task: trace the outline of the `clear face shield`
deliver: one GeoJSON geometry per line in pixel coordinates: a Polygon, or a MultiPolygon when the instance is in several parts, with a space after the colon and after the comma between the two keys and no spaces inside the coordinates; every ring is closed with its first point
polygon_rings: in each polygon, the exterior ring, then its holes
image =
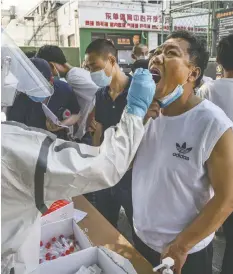
{"type": "Polygon", "coordinates": [[[3,29],[1,32],[1,107],[8,107],[13,105],[17,92],[22,92],[29,96],[37,97],[40,98],[49,97],[53,94],[54,90],[52,86],[44,77],[40,72],[19,48],[11,39],[3,29]]]}

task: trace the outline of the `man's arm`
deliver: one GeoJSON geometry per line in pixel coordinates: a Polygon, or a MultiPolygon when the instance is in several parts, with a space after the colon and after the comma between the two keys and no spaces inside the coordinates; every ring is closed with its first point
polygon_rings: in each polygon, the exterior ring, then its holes
{"type": "Polygon", "coordinates": [[[96,123],[95,127],[96,127],[94,134],[92,138],[92,145],[95,146],[100,146],[101,142],[101,138],[103,134],[103,128],[102,124],[101,124],[97,122],[96,123]]]}
{"type": "Polygon", "coordinates": [[[95,132],[96,128],[95,124],[93,124],[93,120],[95,120],[95,106],[92,111],[88,114],[88,117],[86,123],[86,127],[88,132],[93,133],[95,132]]]}
{"type": "Polygon", "coordinates": [[[103,120],[106,114],[106,111],[104,111],[104,105],[103,100],[105,100],[102,96],[103,89],[99,89],[96,94],[96,98],[95,107],[92,113],[92,117],[91,126],[90,126],[94,131],[94,133],[92,139],[92,145],[95,146],[100,146],[101,144],[101,138],[104,132],[103,131],[103,120]]]}
{"type": "Polygon", "coordinates": [[[188,251],[205,238],[217,230],[224,222],[233,211],[233,133],[232,129],[228,129],[219,140],[215,146],[207,162],[208,174],[215,193],[214,197],[209,201],[196,219],[182,232],[178,236],[165,251],[164,256],[172,256],[177,262],[177,274],[182,273],[178,270],[182,265],[182,257],[185,262],[188,251]]]}
{"type": "Polygon", "coordinates": [[[78,114],[72,114],[70,117],[62,121],[61,124],[65,126],[72,126],[76,124],[77,124],[78,120],[79,122],[80,115],[78,114]]]}
{"type": "Polygon", "coordinates": [[[218,229],[224,222],[228,216],[232,213],[233,209],[233,133],[232,129],[228,129],[219,140],[213,150],[210,157],[207,161],[207,167],[210,181],[215,193],[214,197],[209,201],[200,214],[194,221],[191,225],[180,234],[177,239],[178,243],[180,242],[186,251],[190,250],[194,246],[202,240],[218,229]]]}

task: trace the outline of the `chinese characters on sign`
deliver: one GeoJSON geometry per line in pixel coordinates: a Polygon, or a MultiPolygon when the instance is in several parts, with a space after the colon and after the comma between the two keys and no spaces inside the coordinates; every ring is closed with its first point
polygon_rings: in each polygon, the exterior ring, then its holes
{"type": "MultiPolygon", "coordinates": [[[[150,15],[134,14],[116,13],[111,13],[107,12],[106,14],[105,12],[105,17],[104,21],[100,21],[88,20],[85,21],[85,26],[92,27],[101,27],[120,28],[143,29],[161,30],[162,28],[162,17],[157,15],[155,16],[150,15]]],[[[169,26],[165,24],[164,26],[164,30],[169,30],[169,26]]]]}
{"type": "MultiPolygon", "coordinates": [[[[92,27],[103,27],[120,28],[127,28],[136,29],[140,29],[144,28],[145,29],[160,30],[162,29],[161,25],[157,25],[143,24],[139,23],[141,24],[135,23],[137,24],[131,23],[118,23],[102,21],[92,21],[86,20],[85,22],[85,26],[92,27]]],[[[164,30],[169,30],[169,26],[164,25],[164,30]]]]}
{"type": "Polygon", "coordinates": [[[130,39],[126,38],[118,38],[117,41],[118,45],[130,45],[130,39]]]}
{"type": "Polygon", "coordinates": [[[226,17],[233,16],[233,10],[229,10],[229,11],[219,13],[218,12],[216,16],[217,18],[218,19],[226,17]]]}
{"type": "MultiPolygon", "coordinates": [[[[127,28],[132,29],[143,29],[148,30],[161,31],[162,29],[162,16],[158,15],[139,14],[135,14],[111,12],[106,12],[104,17],[103,20],[85,20],[84,25],[86,26],[84,27],[103,28],[112,28],[123,29],[127,28]]],[[[175,31],[176,30],[187,30],[197,32],[207,32],[206,28],[196,26],[190,27],[184,26],[178,25],[180,26],[174,26],[175,31]]],[[[169,25],[166,19],[163,26],[164,30],[165,31],[169,31],[169,25]]]]}
{"type": "Polygon", "coordinates": [[[105,19],[108,20],[119,20],[126,21],[139,22],[156,23],[162,23],[162,16],[143,15],[132,14],[112,13],[105,13],[105,19]]]}
{"type": "Polygon", "coordinates": [[[218,41],[219,41],[224,37],[228,36],[229,34],[233,33],[233,9],[227,9],[227,10],[220,12],[216,14],[216,18],[218,19],[218,24],[217,31],[218,41]]]}
{"type": "Polygon", "coordinates": [[[185,30],[197,32],[206,32],[206,28],[200,27],[193,27],[179,26],[174,26],[174,30],[185,30]]]}
{"type": "MultiPolygon", "coordinates": [[[[148,24],[133,24],[117,23],[102,21],[92,21],[86,20],[85,22],[85,26],[90,27],[100,27],[121,28],[140,29],[163,30],[161,25],[152,25],[152,26],[148,24]]],[[[185,30],[197,32],[206,32],[206,28],[196,27],[177,26],[174,26],[174,29],[177,30],[185,30]]],[[[164,30],[167,31],[169,30],[169,26],[164,25],[164,30]]]]}

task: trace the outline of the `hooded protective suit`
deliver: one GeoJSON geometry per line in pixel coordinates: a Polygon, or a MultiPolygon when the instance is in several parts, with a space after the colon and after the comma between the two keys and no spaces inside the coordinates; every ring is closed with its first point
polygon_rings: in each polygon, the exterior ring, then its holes
{"type": "MultiPolygon", "coordinates": [[[[56,139],[55,135],[39,129],[29,128],[24,125],[14,122],[3,122],[2,127],[2,155],[1,159],[2,169],[2,265],[2,273],[7,274],[14,269],[16,274],[31,273],[39,264],[40,217],[55,200],[67,198],[113,186],[120,180],[128,168],[134,156],[142,138],[144,131],[142,120],[153,98],[155,87],[152,77],[148,71],[139,70],[129,92],[128,105],[117,128],[111,128],[106,131],[103,144],[98,148],[56,139]],[[144,80],[151,82],[151,87],[142,91],[133,87],[137,75],[141,86],[144,80]],[[22,256],[26,250],[27,256],[22,256]]],[[[15,96],[13,92],[17,90],[33,96],[44,97],[52,95],[52,88],[43,77],[17,47],[3,33],[2,56],[2,94],[10,89],[5,85],[10,86],[11,91],[9,100],[4,93],[4,106],[9,106],[15,96]],[[14,79],[10,83],[9,75],[14,79]]]]}

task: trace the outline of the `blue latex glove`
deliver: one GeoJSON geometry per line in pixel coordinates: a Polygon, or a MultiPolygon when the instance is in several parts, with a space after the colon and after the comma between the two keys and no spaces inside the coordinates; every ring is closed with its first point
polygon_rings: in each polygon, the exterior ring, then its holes
{"type": "Polygon", "coordinates": [[[140,69],[137,69],[134,75],[128,92],[127,101],[127,106],[126,111],[131,114],[144,118],[148,110],[148,109],[152,102],[155,92],[156,86],[151,73],[146,69],[138,68],[140,69]]]}

